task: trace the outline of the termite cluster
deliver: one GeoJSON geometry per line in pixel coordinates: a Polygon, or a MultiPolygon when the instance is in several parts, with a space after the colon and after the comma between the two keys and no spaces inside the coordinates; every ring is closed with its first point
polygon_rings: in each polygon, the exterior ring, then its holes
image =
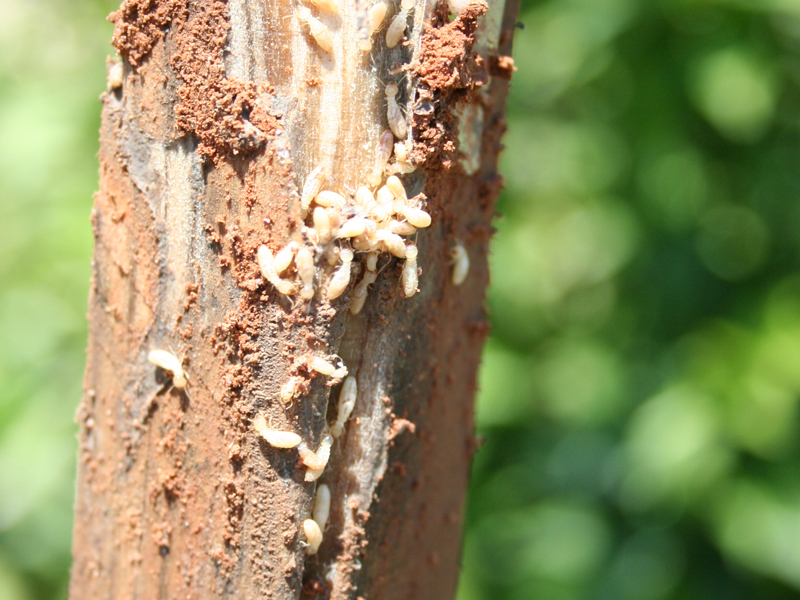
{"type": "Polygon", "coordinates": [[[365,272],[353,291],[349,310],[357,315],[364,306],[369,285],[376,281],[378,256],[385,253],[405,260],[402,278],[402,287],[405,297],[412,297],[417,291],[417,246],[406,238],[431,225],[431,216],[423,209],[424,195],[409,198],[402,182],[395,173],[388,176],[383,184],[386,168],[394,143],[393,133],[386,131],[379,142],[375,167],[368,180],[377,183],[375,193],[368,186],[360,186],[351,194],[344,195],[338,192],[323,189],[326,177],[322,168],[318,167],[309,174],[302,188],[300,203],[301,212],[308,223],[302,230],[304,242],[292,241],[275,254],[264,244],[257,249],[257,260],[263,278],[282,294],[288,296],[298,295],[303,301],[311,301],[318,293],[329,301],[341,297],[352,279],[355,253],[365,254],[365,272]]]}
{"type": "MultiPolygon", "coordinates": [[[[332,376],[341,375],[345,377],[339,396],[336,421],[331,425],[327,424],[321,435],[319,445],[316,451],[312,450],[299,434],[294,432],[274,429],[268,425],[264,414],[257,414],[252,421],[253,428],[272,447],[280,449],[296,449],[300,460],[306,468],[305,481],[309,482],[316,481],[323,473],[329,461],[334,440],[342,436],[346,425],[354,409],[358,393],[356,377],[347,374],[346,367],[335,367],[325,359],[319,359],[308,364],[324,375],[332,376]]],[[[302,525],[306,541],[306,553],[310,555],[317,552],[323,540],[323,534],[330,510],[330,490],[327,484],[321,483],[317,487],[311,518],[304,520],[302,525]]]]}
{"type": "MultiPolygon", "coordinates": [[[[334,53],[333,37],[329,29],[322,21],[313,15],[308,7],[302,6],[297,9],[296,14],[298,21],[307,27],[311,36],[322,50],[330,56],[334,53]]],[[[381,27],[388,12],[388,5],[384,0],[380,0],[369,8],[366,15],[365,26],[362,30],[364,37],[359,43],[360,49],[365,52],[371,52],[373,45],[372,38],[381,27]]],[[[385,43],[388,48],[394,48],[400,43],[405,34],[409,15],[414,6],[414,0],[402,0],[398,11],[388,25],[385,36],[385,43]]],[[[321,10],[336,14],[339,10],[338,4],[333,0],[310,0],[313,4],[321,10]]]]}
{"type": "MultiPolygon", "coordinates": [[[[275,252],[266,245],[258,246],[256,258],[262,278],[283,295],[310,302],[316,297],[330,302],[343,295],[357,271],[353,265],[357,255],[363,256],[363,273],[350,294],[349,310],[353,314],[359,314],[367,301],[369,286],[377,281],[379,257],[384,254],[403,260],[400,287],[405,297],[413,297],[418,291],[418,247],[410,238],[431,225],[431,216],[425,209],[425,195],[419,194],[410,198],[400,177],[416,170],[409,160],[409,126],[396,98],[400,91],[397,83],[391,81],[384,87],[387,127],[375,147],[373,167],[355,191],[326,189],[327,174],[321,165],[309,172],[301,188],[300,213],[304,223],[300,236],[275,252]]],[[[321,477],[328,463],[334,441],[343,436],[357,401],[358,387],[355,375],[349,374],[346,366],[317,355],[305,358],[308,371],[330,378],[329,386],[342,381],[335,421],[325,424],[315,450],[299,433],[273,428],[260,412],[252,419],[253,428],[266,443],[277,449],[295,451],[306,470],[304,480],[312,483],[321,477]]],[[[317,488],[311,516],[302,522],[307,554],[315,554],[319,550],[330,512],[331,492],[328,484],[320,483],[317,488]]],[[[295,15],[322,51],[330,55],[335,51],[331,31],[305,6],[299,6],[295,15]]],[[[188,383],[181,360],[167,350],[153,350],[148,355],[148,361],[169,373],[174,387],[182,391],[188,383]]],[[[413,0],[402,0],[399,9],[386,27],[385,42],[387,48],[395,48],[404,38],[410,14],[414,6],[413,0]]],[[[365,21],[366,34],[358,46],[365,52],[371,51],[374,36],[386,19],[388,7],[384,0],[380,0],[368,9],[365,21]]],[[[469,256],[459,241],[451,250],[453,267],[450,281],[457,286],[465,281],[469,268],[469,256]]],[[[295,375],[282,386],[279,397],[286,405],[308,389],[307,380],[295,375]]],[[[109,87],[116,90],[122,83],[122,65],[113,64],[109,72],[109,87]]],[[[338,13],[339,7],[335,0],[309,0],[318,10],[338,13]]]]}

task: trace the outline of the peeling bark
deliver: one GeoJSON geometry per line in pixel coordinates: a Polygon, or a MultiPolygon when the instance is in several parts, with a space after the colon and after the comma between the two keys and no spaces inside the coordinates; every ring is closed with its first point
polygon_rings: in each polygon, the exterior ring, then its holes
{"type": "MultiPolygon", "coordinates": [[[[323,53],[287,2],[244,0],[126,0],[115,15],[115,46],[123,58],[123,83],[103,96],[99,186],[92,217],[95,239],[85,394],[79,410],[80,450],[70,598],[292,598],[321,596],[333,599],[452,598],[457,577],[463,500],[474,443],[472,417],[476,372],[488,326],[484,306],[491,221],[501,181],[497,172],[516,3],[468,4],[451,23],[444,7],[415,3],[405,42],[390,50],[381,41],[387,23],[400,7],[393,5],[370,53],[360,51],[368,5],[361,1],[318,16],[333,34],[334,56],[323,53]],[[386,125],[385,81],[397,80],[411,128],[411,159],[418,168],[402,178],[410,194],[424,193],[434,225],[416,234],[421,272],[417,295],[405,299],[399,283],[403,262],[384,253],[364,309],[355,316],[348,309],[357,276],[341,297],[329,302],[321,292],[310,302],[280,294],[261,277],[255,251],[264,243],[274,251],[305,235],[299,190],[311,169],[321,164],[329,174],[326,188],[343,192],[363,184],[373,167],[375,146],[386,125]],[[359,384],[356,406],[320,480],[308,483],[296,450],[270,448],[251,426],[255,414],[262,413],[272,428],[297,432],[314,449],[334,416],[340,384],[309,369],[308,357],[339,355],[359,384]],[[331,514],[318,555],[306,556],[302,522],[309,518],[318,482],[332,489],[331,514]],[[168,349],[181,359],[190,383],[181,391],[146,359],[152,349],[168,349]],[[472,259],[469,276],[460,288],[451,284],[450,252],[458,239],[472,259]],[[279,398],[289,378],[296,378],[301,393],[288,405],[279,398]]],[[[329,278],[334,268],[320,261],[318,276],[329,278]]],[[[365,259],[357,254],[354,266],[363,273],[365,259]]]]}

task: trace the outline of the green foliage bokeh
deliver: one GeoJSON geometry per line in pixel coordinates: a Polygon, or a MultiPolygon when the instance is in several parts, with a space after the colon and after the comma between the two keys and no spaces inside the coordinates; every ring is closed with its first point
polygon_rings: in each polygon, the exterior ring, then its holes
{"type": "MultiPolygon", "coordinates": [[[[481,368],[477,420],[484,443],[476,458],[469,503],[459,600],[800,599],[800,0],[554,0],[524,4],[514,51],[516,63],[502,166],[506,180],[491,258],[493,280],[489,301],[494,330],[481,368]]],[[[111,27],[105,20],[116,0],[3,0],[0,4],[0,378],[0,599],[63,599],[68,575],[75,453],[73,414],[80,396],[86,337],[85,310],[91,257],[90,209],[97,182],[97,130],[111,27]]]]}

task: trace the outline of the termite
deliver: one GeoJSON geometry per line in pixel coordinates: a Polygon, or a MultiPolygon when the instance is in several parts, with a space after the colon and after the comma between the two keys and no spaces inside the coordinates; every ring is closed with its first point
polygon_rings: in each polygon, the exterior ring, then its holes
{"type": "Polygon", "coordinates": [[[320,243],[324,245],[330,242],[333,236],[333,229],[329,213],[324,207],[317,206],[312,213],[313,223],[319,237],[320,243]]]}
{"type": "Polygon", "coordinates": [[[122,87],[124,73],[122,61],[116,61],[108,68],[107,83],[110,90],[114,90],[122,87]]]}
{"type": "Polygon", "coordinates": [[[393,220],[389,222],[389,231],[398,235],[409,236],[415,234],[418,229],[406,221],[401,221],[393,220]]]}
{"type": "Polygon", "coordinates": [[[332,377],[336,379],[341,379],[347,375],[347,369],[345,364],[338,368],[328,361],[320,357],[314,356],[308,360],[308,367],[312,370],[317,372],[323,375],[332,377]]]}
{"type": "MultiPolygon", "coordinates": [[[[386,184],[378,189],[376,195],[377,203],[381,206],[386,208],[387,210],[393,206],[395,197],[390,189],[386,184]]],[[[394,178],[399,180],[397,177],[393,176],[394,178]]]]}
{"type": "Polygon", "coordinates": [[[372,48],[372,36],[380,27],[384,19],[388,9],[387,3],[380,1],[369,8],[367,15],[367,39],[360,42],[359,46],[363,52],[369,52],[372,48]]]}
{"type": "Polygon", "coordinates": [[[302,216],[305,217],[308,213],[312,201],[320,192],[324,183],[326,176],[322,166],[318,166],[311,171],[303,186],[301,197],[301,204],[302,216]]]}
{"type": "Polygon", "coordinates": [[[302,524],[307,544],[305,551],[309,556],[317,553],[322,542],[323,536],[321,529],[314,519],[305,519],[302,524]]]}
{"type": "Polygon", "coordinates": [[[409,244],[406,250],[406,258],[402,272],[402,282],[404,294],[407,298],[411,297],[417,292],[418,276],[417,258],[418,254],[418,248],[413,244],[409,244]]]}
{"type": "Polygon", "coordinates": [[[263,245],[257,249],[257,259],[262,276],[270,283],[281,293],[285,295],[293,295],[298,290],[293,282],[280,278],[277,273],[275,265],[275,259],[270,249],[267,246],[263,245]]]}
{"type": "Polygon", "coordinates": [[[339,397],[337,406],[338,410],[336,422],[330,428],[331,435],[335,438],[339,438],[343,433],[344,427],[354,408],[357,397],[357,382],[355,377],[351,375],[345,378],[339,397]]]}
{"type": "Polygon", "coordinates": [[[413,208],[404,205],[399,212],[409,223],[415,227],[420,229],[429,227],[431,224],[431,215],[424,210],[413,208]]]}
{"type": "Polygon", "coordinates": [[[408,149],[405,141],[399,141],[394,144],[394,152],[396,160],[403,162],[407,162],[408,157],[407,153],[408,149]]]}
{"type": "Polygon", "coordinates": [[[321,191],[315,196],[314,201],[318,205],[326,207],[336,207],[340,209],[344,208],[346,204],[345,198],[339,193],[327,190],[321,191]]]}
{"type": "Polygon", "coordinates": [[[395,163],[390,164],[387,168],[387,172],[390,174],[408,174],[413,172],[417,169],[415,166],[409,163],[400,161],[396,161],[395,163]]]}
{"type": "Polygon", "coordinates": [[[319,449],[315,452],[310,449],[305,442],[302,442],[296,447],[301,460],[307,468],[305,476],[305,481],[315,481],[321,476],[329,460],[333,439],[332,435],[328,431],[324,431],[321,437],[319,449]]]}
{"type": "Polygon", "coordinates": [[[295,262],[302,285],[300,292],[301,297],[305,300],[311,300],[314,295],[314,289],[313,282],[315,271],[314,257],[308,247],[304,246],[299,249],[295,258],[295,262]]]}
{"type": "Polygon", "coordinates": [[[399,91],[397,86],[394,82],[390,82],[385,89],[385,93],[387,101],[387,119],[389,127],[394,135],[400,140],[404,140],[407,135],[407,126],[403,115],[399,107],[395,97],[399,91]]]}
{"type": "Polygon", "coordinates": [[[373,187],[377,187],[382,181],[384,170],[391,156],[394,140],[394,135],[392,131],[387,130],[382,133],[375,150],[375,165],[372,172],[367,179],[369,184],[373,187]]]}
{"type": "Polygon", "coordinates": [[[400,179],[397,176],[393,175],[388,178],[386,182],[386,186],[388,189],[396,199],[407,200],[407,194],[405,189],[400,179]]]}
{"type": "Polygon", "coordinates": [[[370,37],[379,29],[385,17],[388,10],[386,2],[380,1],[369,8],[367,16],[368,32],[370,37]]]}
{"type": "Polygon", "coordinates": [[[367,270],[361,280],[354,288],[351,299],[351,303],[349,309],[352,315],[359,314],[363,308],[368,294],[368,288],[377,278],[377,273],[373,270],[367,270]]]}
{"type": "Polygon", "coordinates": [[[448,0],[447,4],[450,11],[454,14],[458,15],[470,2],[470,0],[448,0]]]}
{"type": "Polygon", "coordinates": [[[356,237],[364,233],[367,227],[366,219],[362,217],[353,217],[345,222],[339,229],[338,234],[338,238],[349,238],[356,237]]]}
{"type": "Polygon", "coordinates": [[[291,402],[296,395],[300,386],[300,378],[296,377],[291,377],[284,386],[281,387],[280,397],[283,402],[287,404],[291,402]]]}
{"type": "Polygon", "coordinates": [[[297,11],[297,16],[300,21],[307,24],[311,34],[320,48],[328,54],[333,54],[333,39],[330,30],[320,20],[313,16],[307,7],[300,7],[297,11]]]}
{"type": "Polygon", "coordinates": [[[467,252],[462,243],[457,241],[451,252],[451,256],[453,261],[451,280],[454,286],[459,286],[463,284],[468,274],[470,266],[470,260],[467,252]]]}
{"type": "Polygon", "coordinates": [[[182,361],[177,358],[174,354],[165,350],[151,350],[148,355],[148,361],[158,367],[170,373],[172,378],[172,382],[175,388],[182,390],[187,386],[187,379],[182,366],[182,361]]]}
{"type": "Polygon", "coordinates": [[[365,212],[369,213],[376,203],[374,195],[370,189],[364,186],[357,187],[355,194],[355,201],[358,206],[362,208],[365,212]]]}
{"type": "Polygon", "coordinates": [[[298,245],[297,242],[292,242],[277,253],[274,258],[274,265],[276,273],[280,275],[287,270],[294,260],[294,256],[298,249],[298,245]]]}
{"type": "Polygon", "coordinates": [[[404,35],[407,24],[408,13],[414,6],[413,0],[402,0],[400,10],[395,16],[387,29],[386,36],[386,47],[393,48],[400,42],[404,35]]]}
{"type": "Polygon", "coordinates": [[[312,518],[318,525],[321,531],[324,531],[330,514],[331,494],[329,486],[323,483],[317,486],[316,494],[314,504],[312,511],[312,518]]]}
{"type": "Polygon", "coordinates": [[[376,239],[381,242],[387,251],[399,258],[406,258],[406,248],[403,239],[398,235],[385,230],[377,230],[375,234],[376,239]]]}
{"type": "Polygon", "coordinates": [[[342,248],[341,255],[342,265],[335,271],[328,284],[327,295],[329,300],[337,298],[342,294],[349,284],[351,276],[351,266],[353,258],[353,253],[351,249],[347,248],[342,248]]]}
{"type": "Polygon", "coordinates": [[[275,430],[268,427],[264,415],[259,413],[255,417],[252,422],[254,428],[268,444],[276,448],[286,449],[295,448],[302,442],[302,438],[295,432],[275,430]]]}

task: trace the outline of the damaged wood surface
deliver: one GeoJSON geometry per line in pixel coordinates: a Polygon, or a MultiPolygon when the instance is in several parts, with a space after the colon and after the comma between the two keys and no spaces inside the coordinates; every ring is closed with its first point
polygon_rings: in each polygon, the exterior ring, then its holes
{"type": "MultiPolygon", "coordinates": [[[[496,169],[509,81],[516,2],[471,3],[449,18],[447,6],[415,2],[404,41],[392,49],[383,43],[387,25],[401,7],[393,2],[369,52],[363,50],[369,4],[359,0],[335,12],[312,10],[331,34],[333,54],[325,53],[296,14],[300,5],[279,0],[126,0],[114,15],[114,45],[122,58],[122,78],[109,77],[109,90],[103,97],[99,187],[92,216],[95,241],[85,393],[78,412],[80,448],[70,598],[214,598],[447,599],[454,595],[458,571],[463,503],[474,442],[472,416],[478,363],[488,326],[484,305],[491,222],[501,181],[496,169]],[[365,184],[375,165],[375,148],[387,125],[385,84],[396,81],[409,126],[409,159],[416,169],[400,176],[410,196],[424,197],[433,224],[411,237],[419,249],[419,292],[407,299],[402,289],[403,260],[383,252],[363,310],[353,315],[349,309],[356,283],[366,271],[364,254],[356,252],[350,286],[332,301],[319,289],[311,301],[278,292],[263,276],[256,255],[260,245],[275,251],[310,235],[299,197],[307,176],[318,165],[328,174],[325,188],[345,194],[365,184]],[[320,479],[310,482],[296,449],[272,448],[252,426],[256,415],[263,415],[271,429],[295,432],[315,450],[335,416],[341,381],[311,369],[311,357],[340,358],[359,385],[355,407],[320,479]],[[303,521],[310,517],[318,484],[331,488],[331,511],[318,554],[307,555],[303,521]],[[153,349],[168,350],[180,360],[189,382],[182,390],[147,358],[153,349]],[[457,243],[466,249],[471,266],[463,286],[452,284],[452,250],[457,243]],[[290,381],[297,392],[287,403],[280,398],[290,381]]],[[[318,258],[317,278],[330,278],[337,267],[318,258]]]]}

